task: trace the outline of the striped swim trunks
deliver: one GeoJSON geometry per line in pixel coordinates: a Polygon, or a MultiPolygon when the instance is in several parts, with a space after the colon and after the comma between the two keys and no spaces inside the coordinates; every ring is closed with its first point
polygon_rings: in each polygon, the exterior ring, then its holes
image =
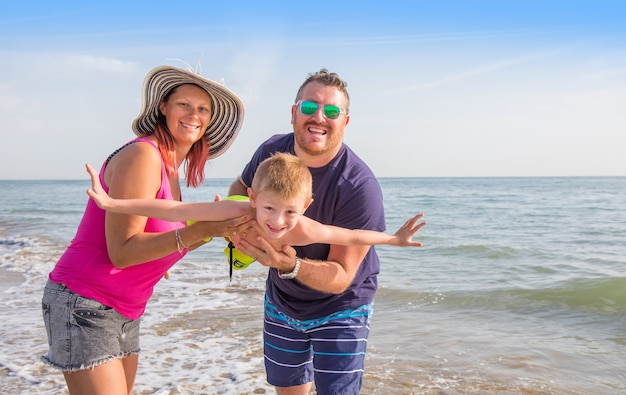
{"type": "Polygon", "coordinates": [[[373,311],[373,303],[352,309],[336,312],[328,316],[310,320],[297,320],[281,312],[266,297],[264,317],[264,352],[267,381],[272,385],[279,387],[288,387],[304,384],[314,380],[316,389],[318,395],[331,394],[359,394],[364,370],[364,362],[371,318],[373,311]]]}

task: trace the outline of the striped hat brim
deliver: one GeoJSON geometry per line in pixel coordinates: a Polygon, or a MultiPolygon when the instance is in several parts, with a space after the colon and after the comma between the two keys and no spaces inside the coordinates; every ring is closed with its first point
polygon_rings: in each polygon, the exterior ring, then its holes
{"type": "Polygon", "coordinates": [[[212,104],[212,112],[211,119],[204,136],[209,148],[208,159],[213,159],[224,153],[234,141],[242,125],[244,117],[244,106],[238,96],[221,84],[205,78],[200,75],[190,71],[171,66],[160,66],[151,70],[145,78],[143,87],[142,108],[139,115],[132,123],[132,128],[135,134],[139,136],[153,135],[159,114],[159,104],[170,90],[182,84],[194,84],[204,89],[209,94],[212,104]]]}

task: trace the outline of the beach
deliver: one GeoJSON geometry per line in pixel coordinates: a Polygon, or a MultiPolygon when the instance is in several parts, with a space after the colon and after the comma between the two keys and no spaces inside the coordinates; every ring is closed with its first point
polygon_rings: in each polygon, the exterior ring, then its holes
{"type": "Polygon", "coordinates": [[[11,271],[5,269],[0,267],[0,292],[4,291],[9,288],[13,287],[18,286],[23,282],[24,278],[22,274],[11,271]]]}
{"type": "MultiPolygon", "coordinates": [[[[430,224],[416,237],[425,244],[420,248],[376,247],[381,259],[381,272],[366,360],[362,394],[613,394],[626,392],[626,245],[626,178],[382,179],[388,228],[392,232],[411,215],[423,210],[430,224]]],[[[236,272],[229,282],[224,240],[216,240],[189,254],[171,270],[171,279],[159,282],[142,320],[141,351],[135,394],[274,394],[274,389],[265,382],[262,351],[262,306],[266,270],[258,264],[236,272]]],[[[47,352],[45,329],[41,317],[41,296],[47,275],[73,235],[86,201],[86,181],[62,181],[0,182],[0,314],[2,343],[0,357],[0,389],[6,394],[67,394],[62,374],[46,365],[39,357],[47,352]],[[55,201],[39,201],[45,190],[55,201]]],[[[184,193],[188,201],[211,200],[215,193],[223,194],[230,180],[210,180],[205,187],[184,193]]]]}

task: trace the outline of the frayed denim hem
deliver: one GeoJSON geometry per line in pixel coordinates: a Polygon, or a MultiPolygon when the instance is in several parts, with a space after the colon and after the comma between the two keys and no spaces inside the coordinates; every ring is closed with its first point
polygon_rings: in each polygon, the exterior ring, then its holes
{"type": "Polygon", "coordinates": [[[60,370],[64,372],[74,372],[83,370],[92,369],[98,366],[109,362],[116,359],[122,359],[132,355],[138,355],[140,352],[140,350],[132,352],[124,353],[120,355],[116,356],[112,356],[98,360],[88,364],[82,364],[79,366],[62,366],[49,359],[46,355],[41,356],[41,359],[48,365],[56,369],[60,370]]]}

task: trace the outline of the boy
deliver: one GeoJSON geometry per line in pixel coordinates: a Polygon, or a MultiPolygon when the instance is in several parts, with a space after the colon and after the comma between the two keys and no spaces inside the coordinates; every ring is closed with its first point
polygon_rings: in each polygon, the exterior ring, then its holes
{"type": "MultiPolygon", "coordinates": [[[[241,238],[252,238],[262,234],[276,250],[282,250],[284,246],[299,246],[317,243],[344,245],[375,245],[382,244],[400,246],[422,246],[421,242],[413,241],[411,237],[427,223],[419,222],[423,217],[422,212],[411,218],[393,235],[382,232],[357,229],[353,230],[322,224],[303,215],[312,200],[312,179],[310,171],[301,159],[294,155],[283,153],[277,153],[260,163],[251,186],[248,190],[249,202],[229,200],[193,203],[151,199],[111,199],[102,187],[97,173],[90,165],[86,165],[92,181],[92,187],[87,192],[100,208],[113,212],[146,216],[171,221],[220,221],[243,215],[252,210],[256,217],[256,225],[239,235],[232,234],[235,245],[241,238]]],[[[175,241],[180,252],[187,247],[178,232],[175,241]]]]}

